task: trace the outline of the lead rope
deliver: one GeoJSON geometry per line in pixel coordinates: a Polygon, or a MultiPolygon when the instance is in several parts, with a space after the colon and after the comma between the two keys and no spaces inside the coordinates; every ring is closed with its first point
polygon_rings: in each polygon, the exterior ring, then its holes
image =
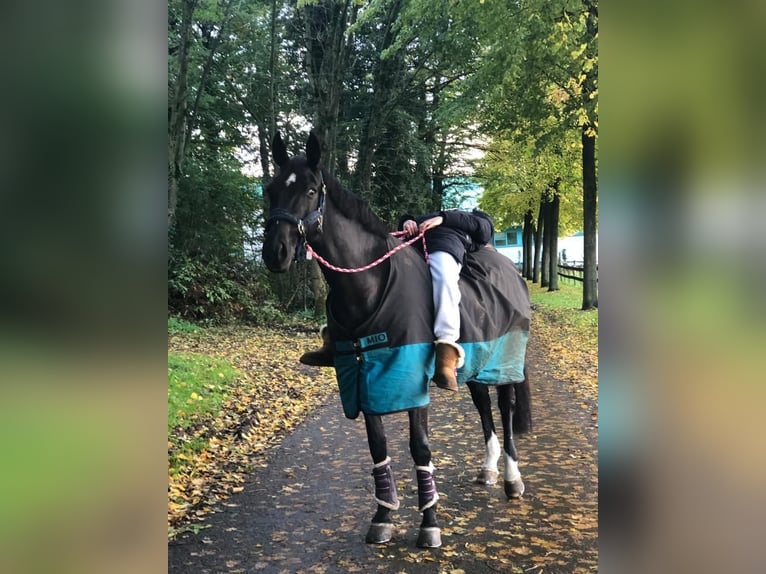
{"type": "MultiPolygon", "coordinates": [[[[426,263],[429,263],[428,253],[426,248],[425,231],[421,231],[419,234],[395,247],[379,258],[367,265],[357,268],[344,268],[338,267],[330,263],[316,253],[307,241],[305,241],[306,250],[314,258],[324,266],[336,272],[349,273],[354,273],[368,270],[383,262],[397,252],[412,244],[422,237],[423,249],[426,263]]],[[[391,232],[391,235],[396,237],[407,234],[404,231],[391,232]]]]}

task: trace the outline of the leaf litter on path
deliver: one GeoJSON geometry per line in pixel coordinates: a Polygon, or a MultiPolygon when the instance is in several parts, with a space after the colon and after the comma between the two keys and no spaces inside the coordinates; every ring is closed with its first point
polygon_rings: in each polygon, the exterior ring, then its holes
{"type": "Polygon", "coordinates": [[[227,360],[239,371],[236,380],[218,414],[196,418],[194,428],[181,432],[171,432],[168,442],[168,456],[180,464],[177,472],[169,473],[168,496],[168,516],[169,538],[185,530],[198,530],[200,521],[228,499],[231,494],[239,491],[247,473],[256,463],[256,455],[279,443],[280,438],[337,390],[333,369],[309,369],[298,362],[299,355],[319,343],[316,335],[289,329],[240,327],[208,329],[191,333],[175,334],[169,337],[168,350],[172,353],[188,353],[206,355],[227,360]],[[192,455],[181,451],[184,441],[202,441],[204,448],[192,455]]]}

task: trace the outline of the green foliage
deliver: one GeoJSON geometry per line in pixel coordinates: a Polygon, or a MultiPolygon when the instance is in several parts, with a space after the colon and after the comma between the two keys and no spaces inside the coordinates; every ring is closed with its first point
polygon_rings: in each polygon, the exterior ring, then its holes
{"type": "Polygon", "coordinates": [[[529,137],[522,139],[516,134],[499,134],[490,144],[487,154],[476,163],[478,179],[483,183],[484,191],[480,204],[483,209],[494,216],[498,227],[503,228],[522,224],[525,213],[529,210],[536,216],[541,198],[550,196],[555,185],[561,199],[559,231],[563,236],[583,228],[581,146],[574,132],[567,132],[558,144],[529,137]]]}
{"type": "Polygon", "coordinates": [[[225,260],[240,258],[244,256],[244,245],[250,241],[248,230],[256,227],[259,223],[255,216],[260,206],[260,193],[252,180],[241,173],[242,167],[238,161],[221,154],[210,156],[210,152],[201,147],[187,163],[187,173],[180,187],[175,223],[171,231],[171,249],[184,253],[220,258],[225,260]]]}
{"type": "Polygon", "coordinates": [[[252,181],[241,173],[241,164],[222,150],[213,151],[198,143],[187,163],[187,174],[181,183],[174,225],[170,232],[170,254],[168,266],[168,296],[170,309],[181,317],[192,321],[217,322],[238,319],[257,321],[262,317],[261,309],[268,293],[254,263],[246,258],[245,245],[252,244],[251,230],[261,226],[257,216],[261,200],[259,191],[252,181]]]}
{"type": "Polygon", "coordinates": [[[172,317],[168,317],[168,334],[170,335],[182,333],[196,333],[200,331],[200,327],[182,319],[170,316],[172,317]]]}
{"type": "Polygon", "coordinates": [[[185,320],[203,323],[222,323],[237,320],[242,320],[256,324],[267,323],[275,318],[275,312],[268,303],[270,296],[267,279],[263,270],[251,262],[228,262],[214,258],[207,260],[183,254],[172,254],[169,263],[168,295],[170,311],[185,320]]]}
{"type": "Polygon", "coordinates": [[[430,155],[430,150],[417,136],[417,118],[403,109],[391,113],[382,127],[382,132],[374,158],[374,175],[371,182],[371,207],[383,220],[394,226],[403,213],[423,213],[437,209],[440,199],[431,195],[431,180],[426,169],[430,155]]]}
{"type": "Polygon", "coordinates": [[[487,90],[480,111],[481,122],[492,132],[525,127],[538,137],[555,139],[568,130],[578,130],[586,121],[597,126],[597,58],[596,37],[587,27],[589,3],[578,0],[526,0],[516,3],[498,1],[484,3],[478,12],[487,49],[478,71],[471,79],[475,89],[487,90]]]}

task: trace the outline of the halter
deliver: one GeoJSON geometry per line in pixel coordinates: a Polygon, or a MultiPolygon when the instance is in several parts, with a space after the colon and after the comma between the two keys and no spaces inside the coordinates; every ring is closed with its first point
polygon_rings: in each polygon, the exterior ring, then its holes
{"type": "Polygon", "coordinates": [[[310,212],[304,218],[300,219],[287,210],[282,208],[276,208],[270,211],[270,215],[266,222],[265,228],[267,232],[272,224],[281,220],[296,225],[300,240],[296,246],[295,259],[297,260],[302,246],[306,241],[306,230],[316,223],[317,233],[322,233],[324,204],[325,204],[326,188],[320,168],[319,177],[320,181],[319,186],[319,201],[317,209],[310,212]]]}

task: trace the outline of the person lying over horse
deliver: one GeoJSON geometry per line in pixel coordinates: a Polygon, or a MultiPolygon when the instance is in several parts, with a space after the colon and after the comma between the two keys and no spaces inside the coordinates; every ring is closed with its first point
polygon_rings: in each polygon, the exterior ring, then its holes
{"type": "MultiPolygon", "coordinates": [[[[462,366],[465,353],[458,343],[460,335],[460,311],[459,306],[461,295],[458,283],[461,269],[465,261],[466,253],[475,251],[490,242],[493,234],[493,223],[489,215],[475,208],[474,211],[450,210],[414,217],[407,215],[400,218],[400,227],[411,238],[425,231],[425,243],[432,280],[434,308],[434,332],[436,348],[436,367],[433,380],[439,388],[458,391],[456,369],[462,366]]],[[[422,251],[423,245],[416,242],[415,247],[422,251]]]]}
{"type": "MultiPolygon", "coordinates": [[[[458,283],[460,273],[467,252],[472,252],[489,243],[493,233],[493,223],[489,215],[475,208],[474,211],[448,210],[415,217],[408,214],[400,218],[399,227],[411,238],[424,231],[433,286],[434,316],[434,332],[436,348],[436,369],[433,379],[439,388],[457,391],[456,369],[462,366],[463,349],[457,342],[460,335],[460,317],[459,304],[461,296],[458,283]]],[[[334,366],[334,357],[332,343],[326,325],[320,332],[323,342],[319,350],[306,352],[300,359],[302,363],[315,366],[334,366]]],[[[422,251],[422,243],[415,244],[422,251]]]]}

